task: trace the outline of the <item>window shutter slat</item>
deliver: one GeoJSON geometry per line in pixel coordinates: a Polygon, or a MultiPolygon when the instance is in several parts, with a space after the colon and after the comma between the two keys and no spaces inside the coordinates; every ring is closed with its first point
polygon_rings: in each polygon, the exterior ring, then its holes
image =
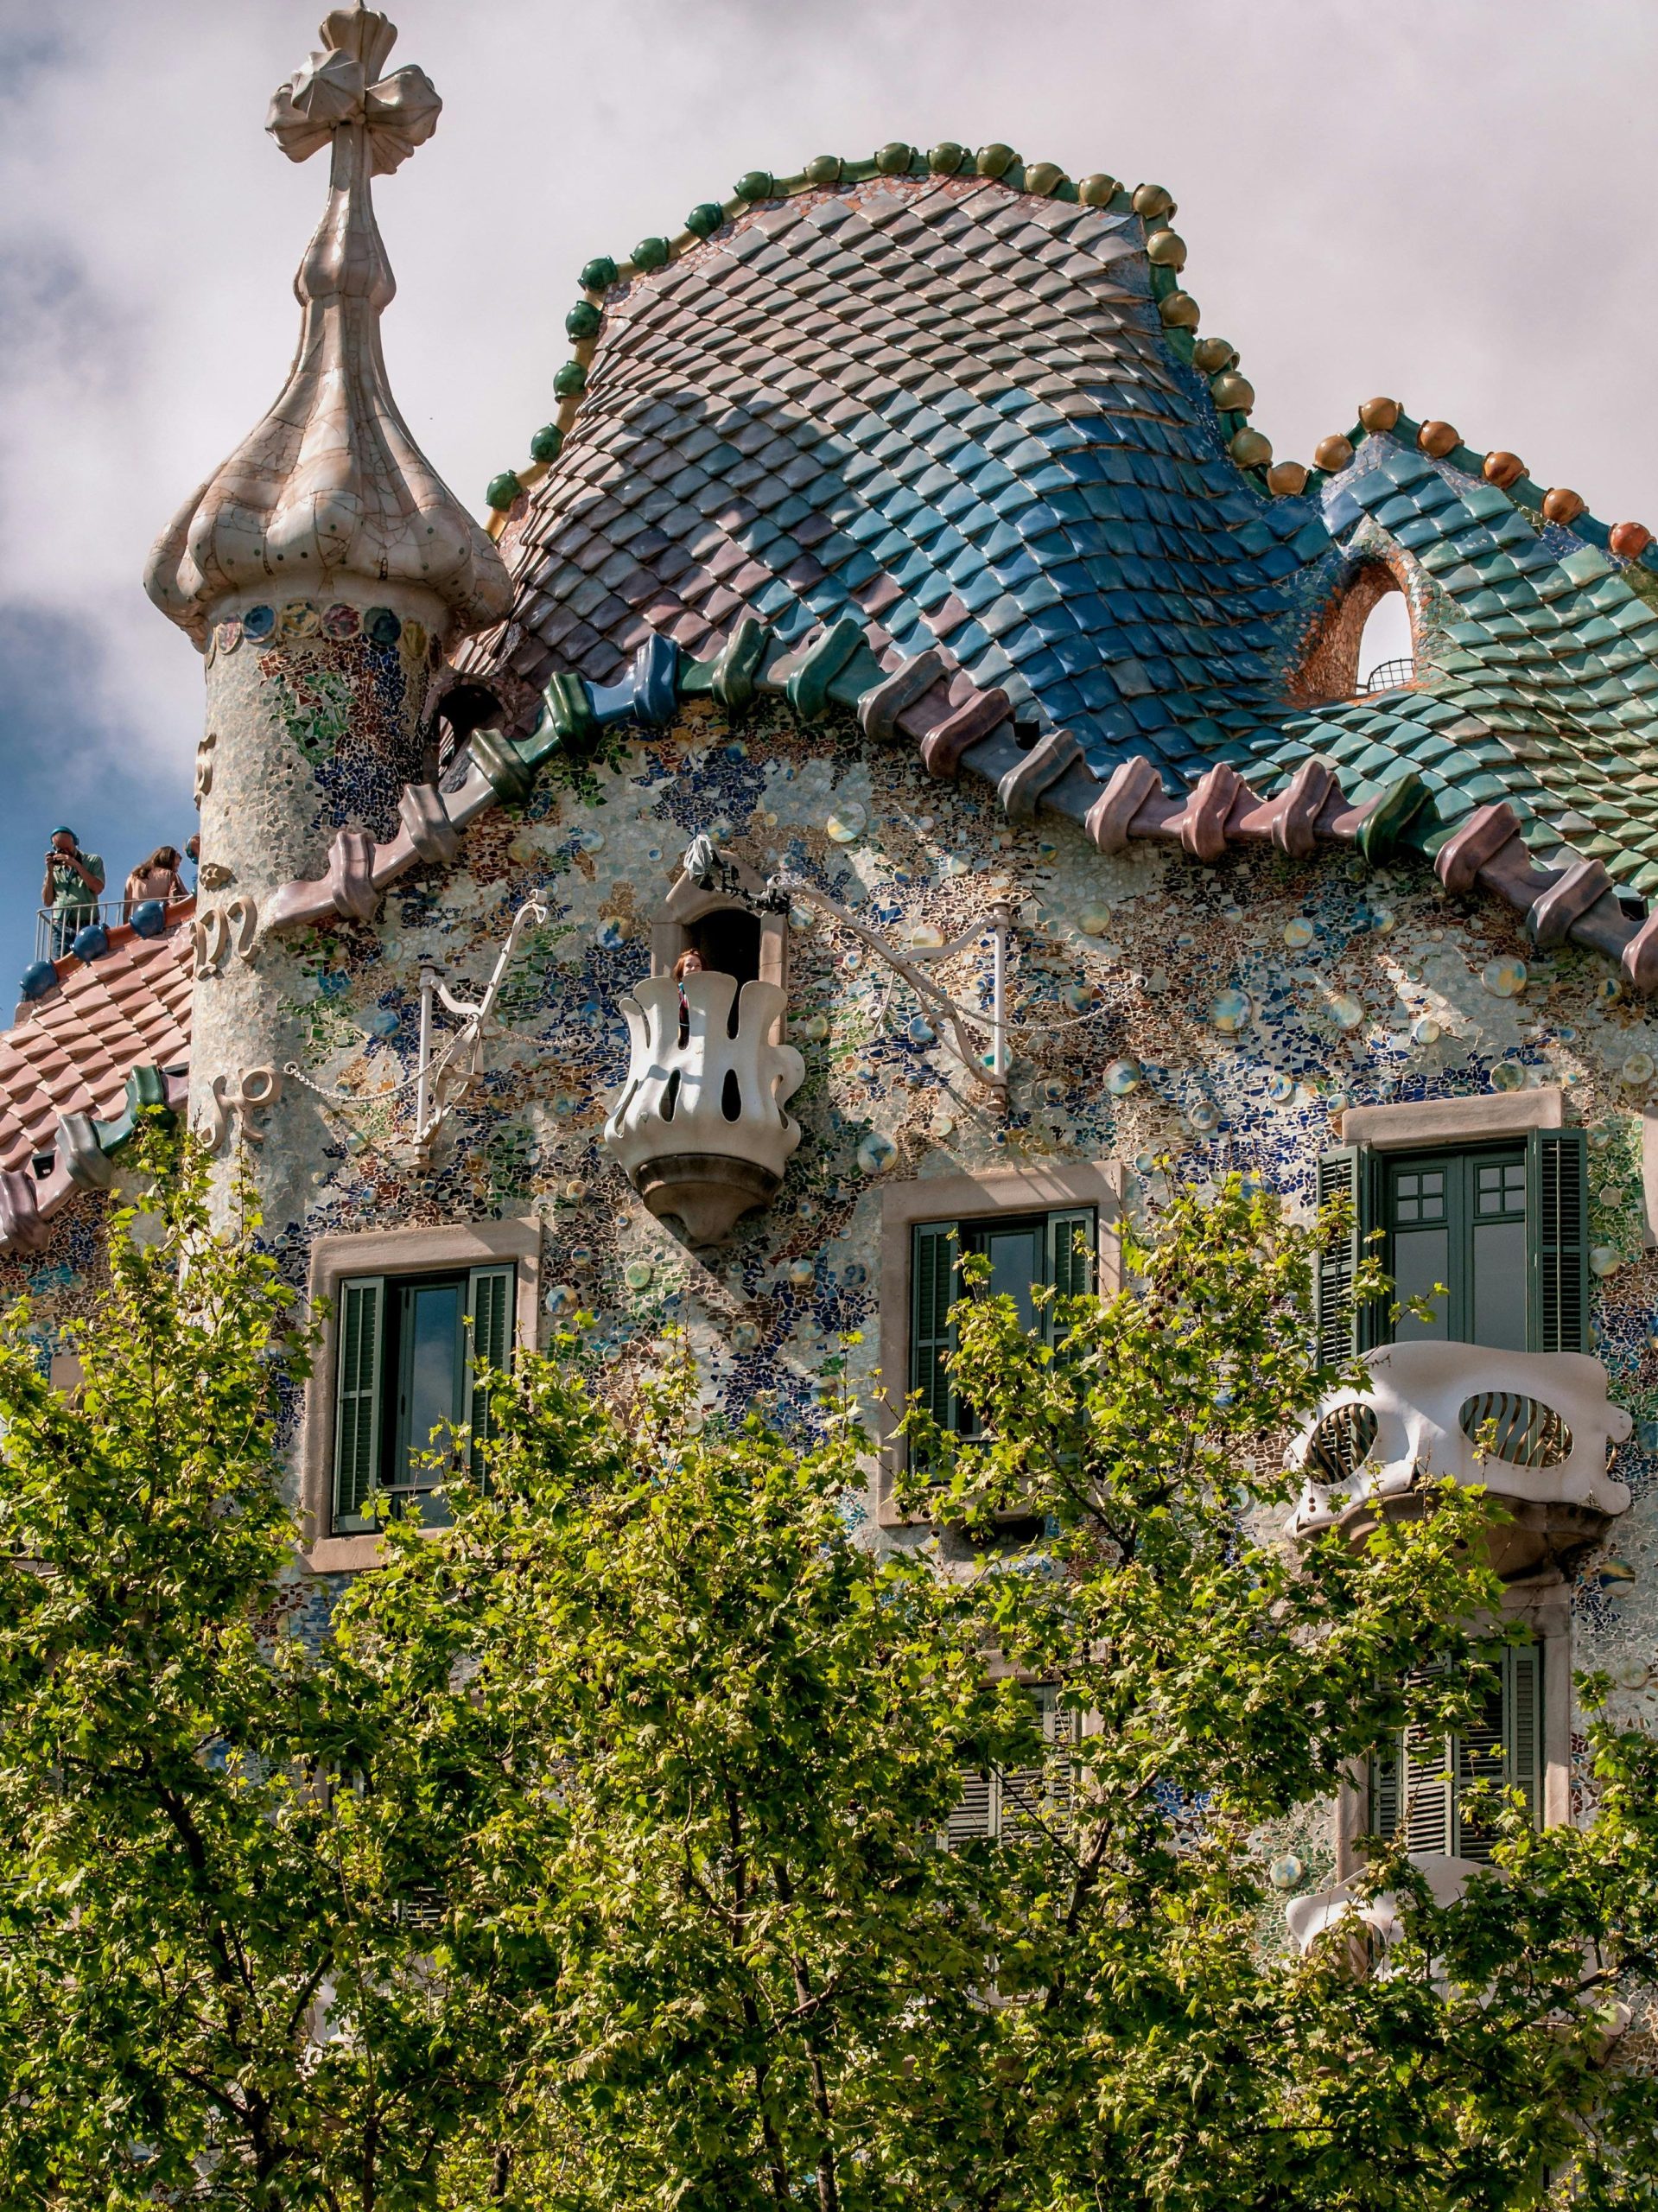
{"type": "Polygon", "coordinates": [[[347,1280],[340,1285],[335,1408],[334,1525],[338,1528],[364,1528],[367,1523],[363,1506],[378,1480],[381,1440],[384,1288],[382,1277],[347,1280]]]}
{"type": "Polygon", "coordinates": [[[1455,1834],[1453,1848],[1457,1855],[1483,1861],[1490,1858],[1494,1837],[1466,1813],[1467,1794],[1476,1783],[1503,1783],[1507,1780],[1506,1744],[1509,1681],[1505,1653],[1498,1685],[1489,1695],[1478,1719],[1455,1739],[1455,1834]]]}
{"type": "Polygon", "coordinates": [[[1094,1244],[1096,1220],[1092,1209],[1054,1212],[1048,1217],[1048,1251],[1049,1279],[1059,1298],[1088,1295],[1094,1289],[1094,1244]]]}
{"type": "Polygon", "coordinates": [[[1363,1159],[1359,1147],[1343,1147],[1326,1152],[1318,1161],[1316,1183],[1317,1200],[1320,1209],[1340,1197],[1349,1201],[1350,1217],[1346,1229],[1326,1242],[1319,1251],[1315,1280],[1315,1324],[1318,1356],[1322,1363],[1341,1365],[1354,1357],[1361,1346],[1361,1323],[1354,1288],[1367,1224],[1363,1217],[1363,1159]]]}
{"type": "Polygon", "coordinates": [[[1585,1351],[1588,1316],[1588,1255],[1585,1139],[1582,1129],[1540,1129],[1529,1132],[1528,1145],[1528,1220],[1530,1268],[1528,1332],[1532,1349],[1542,1351],[1585,1351]]]}
{"type": "Polygon", "coordinates": [[[1542,1650],[1535,1644],[1511,1649],[1504,1656],[1509,1693],[1504,1717],[1505,1782],[1522,1793],[1534,1824],[1540,1820],[1543,1797],[1542,1750],[1542,1650]]]}
{"type": "Polygon", "coordinates": [[[1003,1838],[1013,1838],[1032,1827],[1044,1810],[1045,1774],[1041,1766],[1009,1770],[1001,1777],[1000,1832],[1003,1838]]]}
{"type": "Polygon", "coordinates": [[[1453,1851],[1452,1819],[1452,1743],[1444,1736],[1415,1726],[1406,1732],[1401,1764],[1402,1815],[1409,1851],[1449,1854],[1453,1851]]]}
{"type": "Polygon", "coordinates": [[[470,1467],[473,1479],[481,1479],[485,1471],[483,1447],[492,1435],[489,1389],[480,1382],[475,1370],[481,1366],[504,1372],[510,1367],[515,1271],[510,1267],[473,1268],[468,1277],[467,1313],[470,1318],[465,1386],[466,1423],[470,1432],[470,1467]]]}
{"type": "Polygon", "coordinates": [[[993,1832],[993,1778],[987,1773],[966,1769],[962,1776],[962,1794],[947,1823],[947,1842],[953,1846],[970,1838],[989,1836],[993,1832]]]}
{"type": "Polygon", "coordinates": [[[1396,1735],[1373,1758],[1370,1771],[1369,1827],[1374,1834],[1384,1840],[1391,1840],[1397,1831],[1401,1817],[1401,1746],[1396,1735]]]}
{"type": "Polygon", "coordinates": [[[925,1224],[916,1225],[912,1250],[912,1300],[909,1389],[919,1393],[924,1408],[942,1427],[953,1427],[956,1417],[955,1394],[943,1361],[951,1344],[950,1311],[956,1294],[955,1268],[957,1249],[955,1224],[925,1224]]]}

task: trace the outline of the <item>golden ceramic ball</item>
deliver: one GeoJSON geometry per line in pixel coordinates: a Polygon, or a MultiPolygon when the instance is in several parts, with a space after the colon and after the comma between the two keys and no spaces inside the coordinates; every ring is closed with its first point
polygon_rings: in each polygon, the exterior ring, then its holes
{"type": "Polygon", "coordinates": [[[1569,526],[1585,512],[1586,503],[1578,493],[1567,487],[1553,487],[1547,492],[1543,500],[1542,512],[1547,520],[1563,526],[1569,526]]]}

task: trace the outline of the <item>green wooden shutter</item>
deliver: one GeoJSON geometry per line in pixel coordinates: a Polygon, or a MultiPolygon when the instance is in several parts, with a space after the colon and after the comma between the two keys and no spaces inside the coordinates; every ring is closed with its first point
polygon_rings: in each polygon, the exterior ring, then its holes
{"type": "Polygon", "coordinates": [[[379,1479],[382,1424],[384,1285],[383,1277],[348,1279],[340,1285],[338,1329],[334,1521],[336,1529],[363,1529],[369,1525],[363,1506],[379,1479]]]}
{"type": "Polygon", "coordinates": [[[1315,1282],[1315,1326],[1318,1357],[1323,1363],[1339,1364],[1350,1361],[1363,1344],[1363,1320],[1353,1290],[1369,1222],[1365,1217],[1366,1163],[1360,1147],[1342,1147],[1324,1154],[1317,1165],[1316,1193],[1319,1209],[1340,1197],[1348,1199],[1350,1217],[1346,1230],[1326,1242],[1318,1254],[1315,1282]]]}
{"type": "Polygon", "coordinates": [[[1453,1784],[1452,1765],[1454,1745],[1445,1735],[1419,1725],[1405,1731],[1401,1764],[1401,1819],[1410,1852],[1450,1854],[1453,1852],[1453,1784]]]}
{"type": "Polygon", "coordinates": [[[1528,1237],[1529,1266],[1528,1334],[1531,1349],[1541,1351],[1585,1351],[1588,1318],[1588,1255],[1585,1140],[1582,1129],[1540,1129],[1529,1132],[1528,1142],[1528,1237]]]}
{"type": "Polygon", "coordinates": [[[1490,1829],[1472,1820],[1466,1808],[1467,1794],[1477,1783],[1504,1783],[1508,1777],[1506,1744],[1510,1681],[1506,1653],[1499,1671],[1499,1680],[1475,1721],[1455,1738],[1453,1854],[1477,1860],[1490,1859],[1495,1838],[1490,1829]]]}
{"type": "Polygon", "coordinates": [[[467,1351],[464,1420],[470,1431],[470,1463],[473,1478],[480,1480],[484,1473],[484,1446],[491,1436],[489,1389],[478,1380],[476,1370],[480,1366],[505,1373],[511,1363],[515,1272],[511,1266],[473,1268],[468,1276],[467,1312],[471,1320],[467,1351]]]}
{"type": "Polygon", "coordinates": [[[1030,1692],[1038,1712],[1045,1758],[1041,1765],[1010,1770],[1001,1777],[1000,1833],[1009,1838],[1040,1822],[1045,1828],[1062,1825],[1069,1819],[1074,1796],[1074,1768],[1070,1754],[1075,1740],[1077,1714],[1058,1706],[1058,1691],[1051,1685],[1039,1685],[1030,1692]]]}
{"type": "MultiPolygon", "coordinates": [[[[1402,1827],[1409,1852],[1449,1854],[1453,1849],[1455,1742],[1444,1732],[1419,1723],[1407,1727],[1397,1739],[1395,1834],[1402,1827]]],[[[1443,1662],[1435,1662],[1413,1670],[1407,1680],[1416,1685],[1443,1671],[1443,1662]]]]}
{"type": "Polygon", "coordinates": [[[1059,1297],[1085,1296],[1093,1291],[1095,1280],[1096,1215],[1092,1208],[1054,1212],[1048,1217],[1048,1278],[1059,1297]]]}
{"type": "Polygon", "coordinates": [[[1401,1785],[1402,1742],[1396,1734],[1374,1757],[1370,1764],[1369,1821],[1370,1831],[1382,1839],[1390,1840],[1397,1831],[1401,1814],[1401,1785]]]}
{"type": "Polygon", "coordinates": [[[1542,1649],[1534,1644],[1510,1649],[1505,1655],[1506,1696],[1504,1702],[1504,1778],[1508,1786],[1521,1791],[1534,1825],[1540,1824],[1543,1804],[1542,1717],[1542,1649]]]}
{"type": "Polygon", "coordinates": [[[956,1294],[955,1268],[957,1249],[955,1223],[917,1224],[912,1246],[912,1284],[909,1389],[919,1393],[924,1408],[945,1429],[956,1426],[956,1395],[943,1362],[953,1342],[949,1313],[956,1294]]]}
{"type": "Polygon", "coordinates": [[[970,1838],[988,1836],[994,1833],[994,1777],[987,1772],[964,1768],[962,1777],[962,1795],[949,1817],[946,1834],[947,1843],[953,1846],[970,1838]]]}

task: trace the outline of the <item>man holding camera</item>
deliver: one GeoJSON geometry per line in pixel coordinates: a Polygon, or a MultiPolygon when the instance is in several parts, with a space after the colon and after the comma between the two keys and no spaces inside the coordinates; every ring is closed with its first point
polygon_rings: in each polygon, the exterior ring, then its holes
{"type": "Polygon", "coordinates": [[[66,825],[53,831],[45,862],[41,903],[52,915],[54,957],[60,957],[70,950],[78,930],[98,918],[98,902],[105,887],[105,877],[101,856],[79,851],[73,831],[66,825]]]}

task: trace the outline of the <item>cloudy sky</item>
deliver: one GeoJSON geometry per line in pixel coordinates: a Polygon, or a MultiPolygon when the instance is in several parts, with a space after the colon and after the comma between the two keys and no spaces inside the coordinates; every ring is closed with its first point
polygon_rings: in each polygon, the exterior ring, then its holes
{"type": "MultiPolygon", "coordinates": [[[[1283,457],[1301,457],[1374,392],[1455,423],[1471,446],[1517,450],[1542,482],[1575,486],[1602,518],[1658,520],[1658,464],[1648,424],[1658,375],[1658,220],[1649,181],[1658,18],[1653,0],[393,0],[400,60],[423,65],[447,103],[437,134],[376,196],[400,289],[385,326],[392,385],[428,455],[481,512],[483,486],[548,416],[575,270],[594,252],[624,252],[755,166],[786,172],[816,153],[865,154],[886,139],[1008,141],[1026,157],[1166,184],[1176,199],[1205,330],[1230,337],[1261,397],[1255,419],[1283,457]]],[[[326,190],[322,162],[290,166],[261,130],[267,98],[314,41],[316,0],[0,0],[0,995],[29,957],[45,833],[67,819],[119,876],[154,843],[186,837],[202,684],[194,649],[148,606],[139,582],[147,547],[178,504],[253,424],[280,385],[295,332],[290,276],[326,190]]]]}

